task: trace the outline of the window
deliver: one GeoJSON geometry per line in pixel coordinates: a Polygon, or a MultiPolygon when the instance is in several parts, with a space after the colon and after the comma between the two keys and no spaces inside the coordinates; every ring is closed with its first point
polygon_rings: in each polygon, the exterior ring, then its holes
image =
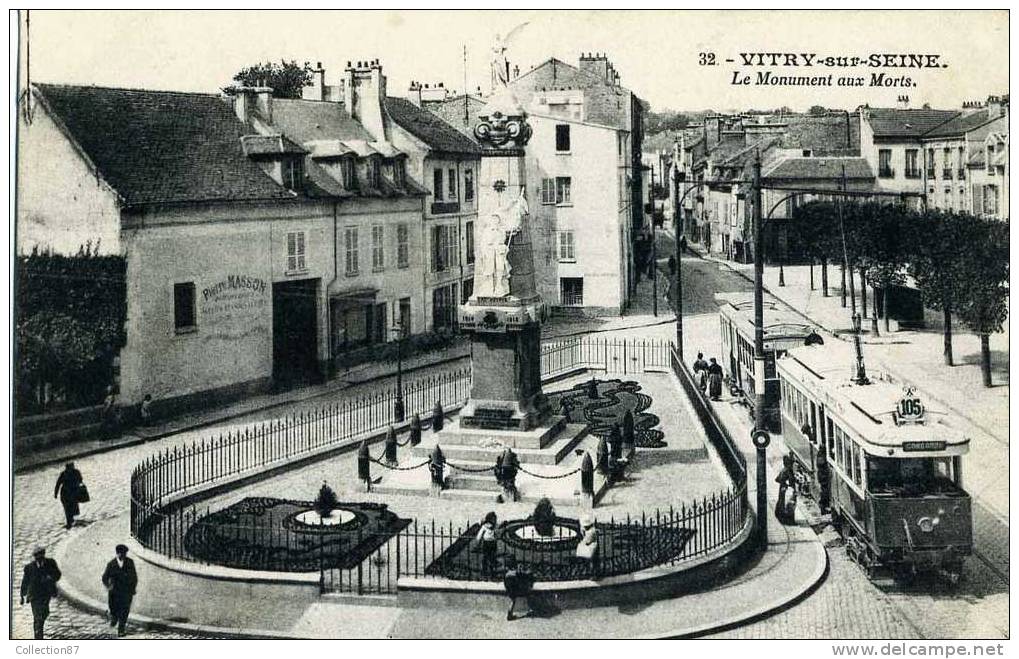
{"type": "Polygon", "coordinates": [[[359,270],[358,255],[358,231],[357,227],[346,227],[344,233],[345,257],[345,274],[349,276],[357,275],[359,270]]]}
{"type": "Polygon", "coordinates": [[[433,196],[435,201],[440,201],[443,197],[443,169],[436,168],[433,172],[433,196]]]}
{"type": "Polygon", "coordinates": [[[291,232],[287,234],[287,273],[301,272],[306,271],[305,252],[305,232],[291,232]]]}
{"type": "Polygon", "coordinates": [[[946,146],[943,150],[943,179],[952,179],[952,149],[946,146]]]}
{"type": "Polygon", "coordinates": [[[856,443],[852,443],[852,473],[855,484],[862,487],[861,453],[860,447],[856,443]]]}
{"type": "Polygon", "coordinates": [[[450,168],[448,171],[448,200],[455,201],[458,199],[457,178],[456,169],[450,168]]]}
{"type": "Polygon", "coordinates": [[[572,230],[567,230],[558,232],[559,240],[559,261],[565,261],[570,262],[575,261],[575,256],[574,233],[572,230]]]}
{"type": "Polygon", "coordinates": [[[458,264],[457,255],[458,243],[456,237],[456,227],[449,225],[432,226],[431,237],[431,272],[443,272],[458,264]]]}
{"type": "Polygon", "coordinates": [[[894,176],[894,172],[891,166],[891,155],[892,153],[890,149],[880,149],[878,153],[879,157],[879,170],[878,175],[882,178],[890,178],[894,176]]]}
{"type": "Polygon", "coordinates": [[[401,329],[404,336],[410,335],[411,325],[411,299],[407,297],[399,299],[399,314],[396,320],[398,325],[401,329]]]}
{"type": "Polygon", "coordinates": [[[918,162],[918,150],[914,149],[906,149],[905,154],[905,174],[906,178],[920,178],[921,174],[918,162]]]}
{"type": "Polygon", "coordinates": [[[384,269],[384,225],[372,225],[372,268],[375,273],[384,269]]]}
{"type": "Polygon", "coordinates": [[[465,248],[466,254],[466,264],[473,264],[475,261],[474,221],[468,221],[465,225],[465,238],[466,244],[465,248]]]}
{"type": "Polygon", "coordinates": [[[548,178],[542,178],[541,204],[555,204],[555,183],[554,179],[548,178]]]}
{"type": "Polygon", "coordinates": [[[303,177],[303,160],[295,158],[288,158],[282,161],[282,171],[283,183],[286,188],[292,190],[300,190],[303,177]]]}
{"type": "Polygon", "coordinates": [[[403,160],[395,160],[393,163],[393,175],[394,183],[399,187],[405,187],[406,177],[405,164],[403,160]]]}
{"type": "Polygon", "coordinates": [[[342,161],[340,165],[342,184],[345,190],[353,190],[356,186],[355,169],[353,160],[351,158],[347,158],[342,161]]]}
{"type": "Polygon", "coordinates": [[[407,223],[401,223],[397,225],[397,268],[405,268],[409,267],[409,235],[407,223]]]}
{"type": "Polygon", "coordinates": [[[571,150],[570,127],[569,125],[556,125],[555,128],[556,152],[568,152],[571,150]]]}
{"type": "Polygon", "coordinates": [[[455,324],[456,310],[456,283],[445,286],[439,287],[433,290],[433,328],[437,330],[442,329],[453,328],[455,324]]]}
{"type": "Polygon", "coordinates": [[[465,305],[473,294],[473,278],[467,278],[462,281],[462,290],[461,303],[465,305]]]}
{"type": "Polygon", "coordinates": [[[366,175],[369,187],[378,189],[380,186],[380,162],[375,158],[369,158],[366,162],[366,175]]]}
{"type": "Polygon", "coordinates": [[[927,171],[927,178],[934,178],[935,174],[935,156],[934,149],[927,149],[927,163],[926,167],[927,171]]]}
{"type": "Polygon", "coordinates": [[[474,178],[473,169],[466,169],[464,172],[464,199],[466,203],[474,200],[474,178]]]}
{"type": "Polygon", "coordinates": [[[558,205],[571,205],[571,177],[556,177],[555,181],[556,187],[556,194],[555,203],[558,205]]]}
{"type": "Polygon", "coordinates": [[[560,290],[561,304],[564,306],[583,306],[583,278],[573,278],[565,277],[560,279],[560,290]]]}
{"type": "Polygon", "coordinates": [[[195,284],[192,282],[174,284],[174,330],[179,333],[195,330],[196,325],[195,294],[195,284]]]}

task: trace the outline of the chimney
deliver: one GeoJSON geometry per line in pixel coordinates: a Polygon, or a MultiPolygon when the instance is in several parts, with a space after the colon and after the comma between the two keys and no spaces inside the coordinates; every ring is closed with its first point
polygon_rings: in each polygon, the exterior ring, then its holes
{"type": "Polygon", "coordinates": [[[424,88],[421,92],[421,101],[424,105],[425,103],[440,102],[446,100],[449,96],[448,91],[444,86],[444,82],[438,82],[433,84],[425,84],[424,88]]]}
{"type": "Polygon", "coordinates": [[[1004,115],[1007,104],[1007,100],[1005,100],[1000,96],[996,95],[988,96],[986,105],[988,112],[988,118],[996,118],[1004,115]]]}
{"type": "Polygon", "coordinates": [[[417,107],[421,107],[422,103],[422,84],[416,81],[411,81],[408,91],[407,99],[417,107]]]}
{"type": "Polygon", "coordinates": [[[897,109],[904,110],[909,109],[909,102],[910,100],[908,95],[899,95],[897,99],[897,109]]]}
{"type": "Polygon", "coordinates": [[[345,70],[344,90],[345,108],[347,114],[357,121],[377,140],[387,141],[386,126],[383,117],[383,105],[386,94],[386,81],[379,59],[368,61],[349,62],[345,70]]]}
{"type": "Polygon", "coordinates": [[[302,99],[319,101],[326,100],[325,70],[320,62],[316,62],[316,68],[311,70],[312,78],[311,84],[302,88],[302,99]]]}
{"type": "Polygon", "coordinates": [[[611,65],[603,53],[589,54],[580,56],[579,67],[581,71],[596,76],[601,80],[605,82],[610,82],[609,76],[609,72],[611,65]]]}
{"type": "Polygon", "coordinates": [[[247,123],[251,121],[253,115],[257,113],[267,123],[272,123],[272,88],[263,86],[249,87],[232,87],[226,92],[233,96],[233,103],[236,116],[243,122],[247,123]]]}

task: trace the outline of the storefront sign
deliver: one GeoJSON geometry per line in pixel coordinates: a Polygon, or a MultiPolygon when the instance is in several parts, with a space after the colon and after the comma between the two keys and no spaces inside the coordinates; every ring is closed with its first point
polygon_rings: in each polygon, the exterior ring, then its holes
{"type": "Polygon", "coordinates": [[[229,275],[223,279],[203,289],[201,295],[202,318],[207,320],[224,319],[231,317],[236,312],[244,312],[249,310],[260,309],[267,305],[267,297],[268,284],[265,279],[246,275],[229,275]]]}

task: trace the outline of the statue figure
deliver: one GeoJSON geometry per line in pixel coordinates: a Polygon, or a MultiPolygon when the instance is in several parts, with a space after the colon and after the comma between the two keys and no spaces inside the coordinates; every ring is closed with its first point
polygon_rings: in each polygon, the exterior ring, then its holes
{"type": "Polygon", "coordinates": [[[520,195],[514,202],[492,214],[487,225],[482,248],[475,266],[475,287],[474,294],[479,297],[504,297],[510,295],[510,282],[511,266],[509,262],[509,250],[513,236],[521,230],[523,218],[529,212],[523,188],[520,195]]]}
{"type": "Polygon", "coordinates": [[[511,41],[521,30],[529,24],[529,21],[518,25],[509,31],[504,38],[497,33],[495,43],[492,48],[491,65],[491,83],[493,91],[500,88],[506,87],[509,81],[509,67],[506,52],[511,41]]]}

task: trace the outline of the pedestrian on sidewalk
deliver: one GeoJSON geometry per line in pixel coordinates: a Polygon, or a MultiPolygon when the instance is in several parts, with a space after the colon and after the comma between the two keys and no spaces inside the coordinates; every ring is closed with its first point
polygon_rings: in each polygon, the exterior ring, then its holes
{"type": "Polygon", "coordinates": [[[698,380],[698,386],[702,392],[706,392],[707,387],[709,364],[703,357],[703,353],[697,352],[697,358],[693,365],[693,371],[698,380]]]}
{"type": "Polygon", "coordinates": [[[138,580],[133,560],[127,557],[128,547],[119,543],[115,548],[115,557],[107,564],[101,580],[108,593],[109,623],[111,627],[117,627],[117,633],[120,638],[126,634],[126,625],[129,615],[133,597],[136,591],[138,580]]]}
{"type": "Polygon", "coordinates": [[[88,500],[87,492],[80,471],[76,469],[73,462],[68,462],[56,481],[54,492],[54,498],[59,498],[64,511],[65,521],[65,528],[70,529],[73,525],[75,517],[80,514],[79,504],[88,500]]]}
{"type": "Polygon", "coordinates": [[[721,397],[724,371],[721,366],[717,363],[716,358],[711,358],[708,368],[709,396],[713,401],[719,401],[721,397]]]}
{"type": "Polygon", "coordinates": [[[793,522],[795,518],[796,492],[795,464],[791,454],[785,454],[783,458],[783,467],[774,481],[779,484],[779,492],[775,510],[775,517],[783,524],[788,524],[793,522]],[[787,500],[787,492],[791,489],[790,493],[787,500]]]}
{"type": "Polygon", "coordinates": [[[819,485],[819,498],[818,503],[821,515],[830,513],[830,483],[831,471],[827,460],[825,443],[821,442],[816,459],[816,475],[819,485]]]}
{"type": "Polygon", "coordinates": [[[494,574],[496,566],[497,542],[496,527],[497,529],[497,515],[493,510],[486,514],[476,537],[479,547],[481,555],[481,571],[483,575],[490,576],[494,574]]]}
{"type": "Polygon", "coordinates": [[[140,406],[139,411],[140,422],[142,426],[149,426],[152,421],[152,414],[151,407],[153,402],[151,394],[146,394],[140,406]]]}
{"type": "Polygon", "coordinates": [[[119,413],[117,409],[117,397],[113,385],[107,387],[107,394],[104,400],[103,407],[101,414],[102,418],[102,423],[101,427],[104,438],[113,438],[117,433],[119,425],[119,413]]]}
{"type": "Polygon", "coordinates": [[[33,560],[24,567],[23,577],[20,589],[20,604],[24,605],[27,600],[30,604],[33,617],[34,640],[44,640],[44,624],[50,612],[49,605],[51,598],[57,594],[56,582],[61,578],[61,572],[56,562],[52,559],[45,557],[45,547],[39,546],[33,550],[33,560]]]}
{"type": "Polygon", "coordinates": [[[680,238],[680,247],[681,253],[685,253],[687,250],[687,240],[684,233],[680,238]]]}
{"type": "Polygon", "coordinates": [[[532,610],[530,598],[534,583],[534,578],[524,567],[518,564],[515,556],[511,554],[504,558],[505,573],[503,581],[505,589],[511,603],[507,615],[507,620],[511,621],[517,619],[514,611],[518,598],[523,598],[527,610],[519,617],[526,617],[531,615],[532,610]]]}

